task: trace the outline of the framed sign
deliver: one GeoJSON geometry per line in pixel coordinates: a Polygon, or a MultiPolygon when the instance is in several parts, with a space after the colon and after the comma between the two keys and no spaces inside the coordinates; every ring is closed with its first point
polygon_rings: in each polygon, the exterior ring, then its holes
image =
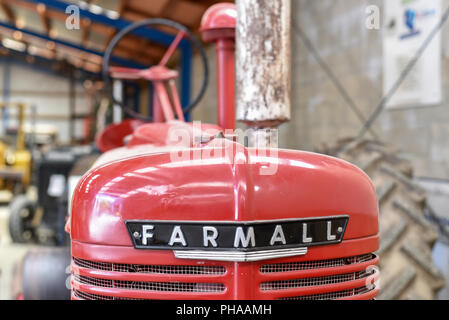
{"type": "MultiPolygon", "coordinates": [[[[385,0],[384,21],[385,25],[383,41],[383,87],[384,95],[392,88],[405,68],[414,57],[427,38],[440,21],[441,17],[441,0],[385,0]]],[[[442,102],[441,48],[441,33],[439,32],[434,38],[394,95],[386,107],[393,108],[413,107],[435,105],[442,102]]]]}

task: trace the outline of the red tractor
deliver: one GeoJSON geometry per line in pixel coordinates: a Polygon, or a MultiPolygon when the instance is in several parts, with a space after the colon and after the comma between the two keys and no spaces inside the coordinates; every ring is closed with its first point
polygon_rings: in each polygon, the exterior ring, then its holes
{"type": "MultiPolygon", "coordinates": [[[[98,140],[106,152],[79,182],[73,195],[71,216],[67,226],[71,236],[71,297],[76,300],[171,299],[235,299],[242,300],[261,299],[301,300],[322,299],[374,299],[378,292],[378,257],[374,253],[378,248],[378,202],[373,184],[365,173],[347,162],[319,154],[272,148],[251,148],[237,142],[235,137],[226,133],[224,129],[234,129],[233,83],[228,91],[219,90],[219,126],[184,123],[174,83],[177,73],[163,66],[176,47],[185,37],[197,47],[202,46],[192,33],[178,24],[161,19],[149,19],[125,29],[113,40],[105,58],[105,71],[117,77],[144,78],[154,83],[156,94],[152,123],[126,123],[123,130],[116,127],[112,135],[104,134],[98,140]],[[144,71],[108,67],[110,53],[121,38],[141,26],[161,24],[179,29],[180,33],[161,64],[144,71]]],[[[234,5],[213,6],[203,19],[203,33],[205,40],[218,42],[219,71],[226,70],[227,74],[219,74],[225,89],[233,75],[234,65],[232,50],[236,13],[234,5]]]]}

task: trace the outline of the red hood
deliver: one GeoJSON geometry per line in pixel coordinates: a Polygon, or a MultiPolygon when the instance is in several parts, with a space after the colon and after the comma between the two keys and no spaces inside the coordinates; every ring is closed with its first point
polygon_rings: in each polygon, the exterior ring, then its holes
{"type": "Polygon", "coordinates": [[[113,162],[97,167],[86,174],[78,185],[73,199],[71,236],[73,240],[88,243],[128,246],[132,246],[125,224],[125,220],[240,221],[269,220],[346,215],[350,216],[344,240],[372,236],[378,234],[378,206],[375,190],[368,176],[359,169],[344,161],[321,155],[304,152],[283,150],[268,150],[267,155],[261,156],[257,151],[226,140],[216,139],[224,142],[225,146],[217,151],[228,151],[228,155],[210,154],[207,148],[187,149],[188,159],[173,161],[168,152],[143,155],[113,162]],[[277,164],[277,172],[273,175],[261,175],[260,170],[266,168],[268,163],[277,164]],[[202,152],[203,160],[191,160],[202,152]],[[236,158],[230,156],[232,149],[236,158]]]}

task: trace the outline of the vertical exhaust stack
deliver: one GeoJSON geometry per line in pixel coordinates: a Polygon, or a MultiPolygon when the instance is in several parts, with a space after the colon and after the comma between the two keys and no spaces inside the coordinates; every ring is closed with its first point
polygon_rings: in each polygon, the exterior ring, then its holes
{"type": "Polygon", "coordinates": [[[231,3],[219,3],[209,8],[204,15],[202,20],[201,27],[202,37],[205,42],[214,42],[216,46],[217,58],[217,63],[218,117],[218,125],[224,129],[235,129],[235,45],[236,13],[235,5],[231,3]]]}
{"type": "Polygon", "coordinates": [[[272,129],[291,119],[291,4],[290,0],[237,0],[236,59],[236,88],[237,120],[246,124],[253,129],[252,138],[250,135],[250,146],[275,146],[268,140],[273,134],[272,129]]]}

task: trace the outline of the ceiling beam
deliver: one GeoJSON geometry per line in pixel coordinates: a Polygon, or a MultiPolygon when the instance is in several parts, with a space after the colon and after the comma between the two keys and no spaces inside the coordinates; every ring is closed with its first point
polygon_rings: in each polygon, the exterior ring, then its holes
{"type": "Polygon", "coordinates": [[[16,16],[14,12],[7,2],[3,0],[0,0],[0,6],[3,11],[8,19],[9,22],[15,25],[16,25],[16,16]]]}
{"type": "MultiPolygon", "coordinates": [[[[89,41],[92,23],[90,19],[82,19],[81,23],[82,35],[82,44],[83,46],[87,46],[89,41]]],[[[91,0],[87,0],[85,1],[89,4],[93,1],[91,0]]]]}
{"type": "Polygon", "coordinates": [[[37,12],[39,15],[42,23],[47,34],[48,35],[50,35],[52,24],[50,19],[48,15],[47,7],[43,4],[39,4],[36,6],[37,12]]]}
{"type": "Polygon", "coordinates": [[[169,0],[166,4],[161,11],[160,16],[160,17],[165,18],[167,16],[171,9],[173,4],[174,0],[169,0]]]}
{"type": "MultiPolygon", "coordinates": [[[[127,0],[121,0],[119,4],[119,6],[118,10],[119,16],[122,16],[123,13],[127,7],[127,0]]],[[[104,50],[106,50],[109,44],[110,43],[117,33],[117,32],[115,29],[114,32],[110,33],[106,40],[106,41],[104,45],[104,50]]]]}
{"type": "Polygon", "coordinates": [[[88,19],[83,19],[82,21],[81,19],[82,40],[81,42],[83,46],[87,46],[89,41],[91,28],[92,22],[88,19]]]}

